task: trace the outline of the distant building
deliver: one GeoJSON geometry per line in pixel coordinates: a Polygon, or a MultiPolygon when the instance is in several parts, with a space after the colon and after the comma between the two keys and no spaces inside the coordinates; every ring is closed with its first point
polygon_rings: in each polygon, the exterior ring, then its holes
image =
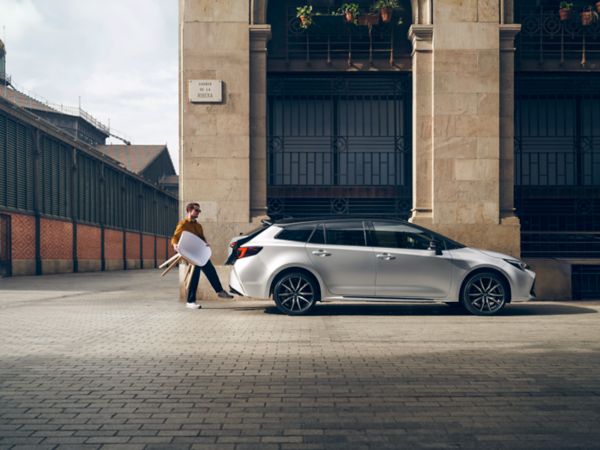
{"type": "Polygon", "coordinates": [[[97,149],[112,158],[120,162],[124,167],[148,180],[174,195],[177,195],[178,187],[178,178],[166,145],[98,145],[97,149]]]}
{"type": "MultiPolygon", "coordinates": [[[[5,70],[5,48],[0,40],[0,276],[143,268],[155,267],[174,252],[168,240],[178,217],[178,202],[176,197],[158,187],[156,181],[151,181],[129,170],[116,160],[97,150],[94,144],[104,144],[109,130],[86,113],[69,114],[46,105],[14,89],[5,70]]],[[[157,159],[168,157],[165,146],[158,146],[166,150],[157,153],[157,159]]],[[[148,160],[147,175],[153,177],[152,162],[148,160]]],[[[174,173],[170,159],[162,164],[174,173]]]]}

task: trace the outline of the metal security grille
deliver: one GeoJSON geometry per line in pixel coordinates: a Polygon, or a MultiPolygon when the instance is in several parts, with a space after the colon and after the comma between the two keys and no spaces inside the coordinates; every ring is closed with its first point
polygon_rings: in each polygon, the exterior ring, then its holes
{"type": "Polygon", "coordinates": [[[524,256],[571,257],[600,258],[600,126],[600,91],[595,87],[600,86],[600,76],[582,76],[558,77],[517,75],[515,119],[515,202],[521,222],[522,238],[522,252],[524,256]]]}
{"type": "Polygon", "coordinates": [[[175,198],[144,183],[132,174],[112,167],[104,161],[47,134],[40,132],[37,139],[38,129],[18,120],[10,113],[0,109],[0,209],[4,209],[34,213],[36,190],[39,197],[39,214],[94,224],[164,235],[170,235],[178,217],[178,203],[175,198]]]}
{"type": "Polygon", "coordinates": [[[384,76],[353,76],[310,77],[306,76],[270,76],[268,87],[269,133],[268,163],[269,211],[271,215],[305,216],[327,214],[352,214],[359,213],[400,217],[407,216],[410,206],[411,167],[410,140],[410,79],[407,75],[384,76]]]}
{"type": "Polygon", "coordinates": [[[596,300],[600,299],[600,265],[572,265],[572,284],[573,298],[579,300],[591,299],[596,300]]]}
{"type": "Polygon", "coordinates": [[[11,275],[11,216],[0,214],[0,277],[12,276],[11,275]]]}

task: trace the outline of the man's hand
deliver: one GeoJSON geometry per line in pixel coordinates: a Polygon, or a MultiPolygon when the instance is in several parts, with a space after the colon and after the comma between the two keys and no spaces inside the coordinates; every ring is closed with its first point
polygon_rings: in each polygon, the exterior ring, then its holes
{"type": "Polygon", "coordinates": [[[178,253],[178,246],[179,248],[178,244],[173,244],[173,249],[176,250],[174,251],[178,253]]]}

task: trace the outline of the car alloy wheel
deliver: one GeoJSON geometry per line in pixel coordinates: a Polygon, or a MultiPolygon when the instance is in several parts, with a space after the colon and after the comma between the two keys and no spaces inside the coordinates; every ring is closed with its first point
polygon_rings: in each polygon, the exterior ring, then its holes
{"type": "Polygon", "coordinates": [[[315,305],[317,298],[317,287],[314,281],[310,277],[303,273],[299,272],[285,274],[276,284],[273,291],[274,300],[279,310],[284,313],[290,315],[300,315],[305,314],[315,305]]]}
{"type": "Polygon", "coordinates": [[[500,311],[505,305],[507,296],[507,291],[504,280],[498,275],[492,272],[483,272],[476,274],[469,278],[463,289],[462,300],[462,304],[470,313],[478,315],[493,315],[500,311]]]}

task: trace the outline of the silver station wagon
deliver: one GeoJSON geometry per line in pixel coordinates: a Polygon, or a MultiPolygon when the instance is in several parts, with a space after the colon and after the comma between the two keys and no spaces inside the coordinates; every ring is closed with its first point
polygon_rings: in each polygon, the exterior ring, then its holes
{"type": "Polygon", "coordinates": [[[332,219],[284,221],[266,225],[244,236],[238,237],[231,241],[229,264],[233,264],[230,276],[230,288],[239,295],[263,298],[273,298],[279,310],[290,315],[307,314],[318,301],[349,300],[384,302],[445,302],[451,305],[461,305],[469,312],[478,315],[492,315],[499,312],[507,303],[533,299],[535,275],[525,263],[508,255],[468,247],[422,227],[401,220],[336,218],[332,219]]]}

